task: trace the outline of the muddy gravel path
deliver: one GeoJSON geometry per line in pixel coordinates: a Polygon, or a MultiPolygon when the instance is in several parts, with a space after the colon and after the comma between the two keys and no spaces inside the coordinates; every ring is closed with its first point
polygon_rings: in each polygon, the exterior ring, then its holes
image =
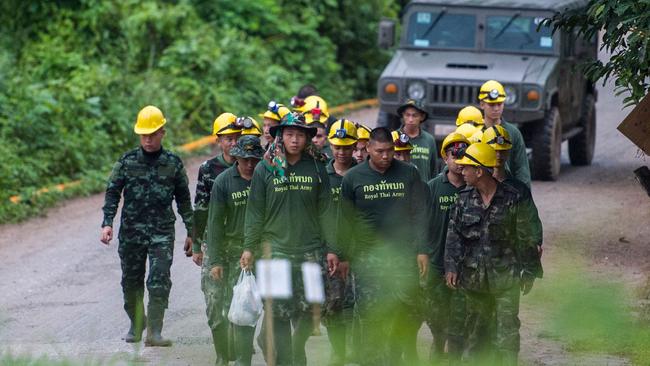
{"type": "MultiPolygon", "coordinates": [[[[103,194],[72,200],[47,211],[44,217],[36,218],[21,224],[0,226],[0,350],[17,354],[45,355],[82,361],[92,360],[120,364],[130,362],[154,364],[205,365],[214,363],[199,281],[199,268],[182,254],[183,228],[177,223],[176,257],[172,269],[173,285],[164,333],[176,342],[170,349],[146,348],[126,344],[120,339],[127,328],[127,319],[122,309],[121,291],[119,286],[120,270],[116,242],[107,248],[99,243],[103,194]]],[[[597,145],[594,163],[588,167],[573,167],[569,165],[565,146],[561,176],[557,182],[533,182],[533,191],[545,229],[544,257],[545,277],[533,291],[544,293],[544,289],[557,281],[562,272],[561,267],[571,255],[580,257],[587,271],[626,282],[632,289],[645,281],[650,255],[650,200],[634,180],[632,170],[645,163],[638,155],[637,149],[614,128],[629,111],[622,111],[621,99],[614,96],[611,84],[599,89],[597,145]]],[[[563,341],[546,335],[546,324],[553,314],[524,296],[522,300],[522,363],[534,365],[618,365],[630,363],[625,358],[599,353],[570,353],[563,341]]],[[[308,344],[309,354],[327,354],[328,346],[325,335],[311,338],[308,344]]],[[[348,118],[373,125],[377,110],[369,109],[353,113],[348,118]]],[[[193,192],[198,166],[203,158],[193,158],[186,162],[193,192]]],[[[430,336],[424,329],[419,340],[423,354],[430,336]]],[[[257,354],[254,361],[261,365],[261,356],[257,354]]]]}

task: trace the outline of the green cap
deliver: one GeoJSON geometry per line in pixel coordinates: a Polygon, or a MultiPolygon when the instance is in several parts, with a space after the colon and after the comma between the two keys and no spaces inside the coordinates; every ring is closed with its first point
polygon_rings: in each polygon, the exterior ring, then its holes
{"type": "Polygon", "coordinates": [[[259,137],[252,135],[244,135],[238,138],[237,143],[230,151],[230,156],[237,158],[254,158],[261,159],[264,154],[264,150],[261,145],[259,137]]]}

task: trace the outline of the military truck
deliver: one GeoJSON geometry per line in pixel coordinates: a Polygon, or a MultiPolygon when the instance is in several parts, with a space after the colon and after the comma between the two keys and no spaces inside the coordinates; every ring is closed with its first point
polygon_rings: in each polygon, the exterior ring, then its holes
{"type": "MultiPolygon", "coordinates": [[[[378,80],[378,97],[380,104],[378,125],[392,127],[399,126],[399,118],[396,114],[396,108],[408,98],[421,100],[429,114],[428,127],[439,140],[455,129],[455,118],[461,108],[468,105],[479,106],[477,96],[481,83],[491,79],[501,82],[506,90],[504,119],[517,125],[523,134],[530,157],[533,178],[540,180],[554,180],[559,176],[562,142],[568,139],[570,163],[574,165],[589,165],[592,161],[595,143],[597,90],[577,66],[582,62],[597,58],[597,39],[584,39],[575,32],[553,32],[550,27],[544,25],[543,20],[568,8],[585,7],[587,0],[555,0],[537,1],[515,0],[459,0],[453,1],[431,0],[414,0],[405,7],[402,18],[401,36],[395,53],[378,80]]],[[[387,49],[393,47],[395,38],[395,21],[384,19],[379,23],[378,46],[387,49]]]]}

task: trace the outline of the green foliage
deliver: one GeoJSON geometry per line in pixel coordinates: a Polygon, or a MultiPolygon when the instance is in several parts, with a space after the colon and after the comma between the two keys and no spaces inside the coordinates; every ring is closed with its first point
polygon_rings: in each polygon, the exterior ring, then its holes
{"type": "Polygon", "coordinates": [[[584,65],[586,74],[591,80],[596,81],[602,78],[605,83],[610,77],[614,77],[618,94],[628,94],[623,102],[627,105],[637,104],[650,90],[648,79],[650,72],[650,1],[626,0],[590,0],[586,9],[576,9],[555,14],[547,23],[552,23],[554,30],[561,29],[568,31],[575,29],[586,38],[597,37],[602,30],[602,41],[601,48],[612,54],[608,62],[596,61],[584,65]]]}
{"type": "MultiPolygon", "coordinates": [[[[25,196],[35,189],[80,178],[97,171],[106,171],[121,153],[138,144],[132,129],[137,111],[147,104],[159,105],[168,120],[166,146],[174,146],[210,132],[211,122],[222,111],[253,115],[264,109],[269,100],[287,101],[305,82],[315,84],[324,98],[332,105],[375,95],[375,80],[388,57],[374,46],[377,21],[383,16],[396,16],[396,7],[391,0],[341,1],[223,0],[138,1],[85,0],[31,1],[7,0],[0,3],[0,152],[3,162],[0,166],[0,223],[24,216],[31,209],[8,204],[8,197],[18,194],[25,196]]],[[[42,205],[32,200],[34,208],[42,205]]]]}
{"type": "Polygon", "coordinates": [[[635,316],[635,296],[626,285],[611,279],[596,276],[588,269],[587,265],[581,262],[578,255],[567,253],[562,263],[557,263],[560,269],[555,271],[552,278],[548,276],[536,283],[533,292],[522,300],[543,311],[544,319],[542,333],[561,342],[567,350],[576,355],[605,353],[630,358],[635,364],[646,365],[650,362],[650,350],[647,346],[650,339],[650,327],[635,316]]]}

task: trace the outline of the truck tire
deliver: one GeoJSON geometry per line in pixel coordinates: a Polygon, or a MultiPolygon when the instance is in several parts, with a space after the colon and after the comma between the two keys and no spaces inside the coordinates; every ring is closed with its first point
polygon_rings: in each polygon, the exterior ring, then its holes
{"type": "Polygon", "coordinates": [[[547,113],[544,119],[536,129],[531,142],[532,152],[532,170],[533,179],[540,180],[556,180],[560,173],[561,157],[562,131],[562,124],[559,110],[554,105],[547,113]]]}
{"type": "Polygon", "coordinates": [[[400,120],[398,116],[389,113],[384,111],[380,110],[378,114],[377,127],[385,127],[391,130],[397,130],[400,126],[400,120]]]}
{"type": "Polygon", "coordinates": [[[580,126],[583,127],[583,131],[569,140],[569,155],[571,164],[575,166],[583,166],[590,165],[592,161],[595,147],[596,131],[596,120],[595,99],[592,94],[588,94],[583,101],[583,107],[580,122],[580,126]]]}

